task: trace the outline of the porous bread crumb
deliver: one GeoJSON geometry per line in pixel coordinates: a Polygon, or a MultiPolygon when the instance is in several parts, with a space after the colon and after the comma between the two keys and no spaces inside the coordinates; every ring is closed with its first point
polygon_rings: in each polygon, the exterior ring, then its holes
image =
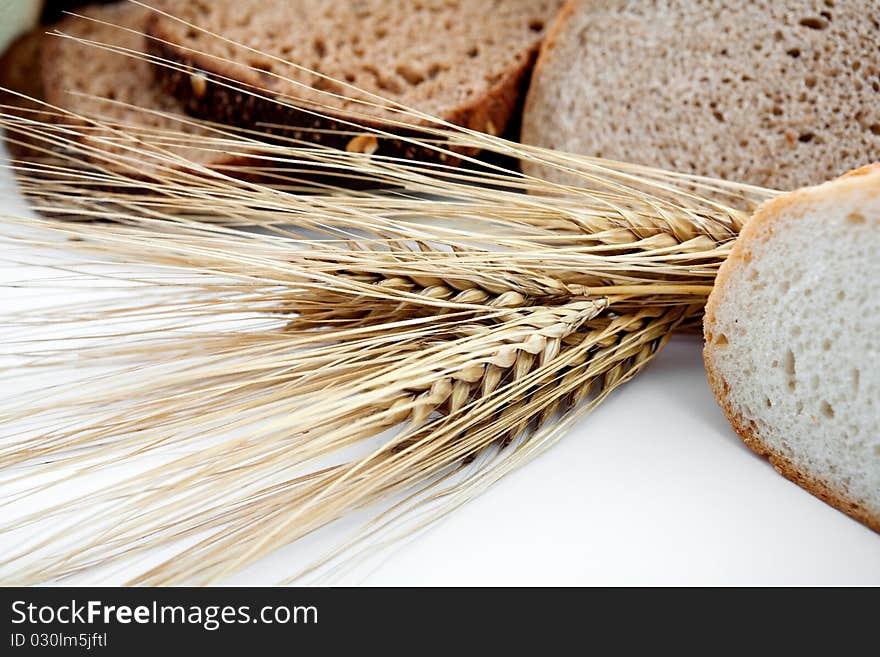
{"type": "MultiPolygon", "coordinates": [[[[152,44],[168,55],[279,96],[300,102],[317,102],[331,109],[357,110],[375,118],[400,118],[381,99],[399,103],[455,123],[469,105],[504,104],[503,123],[507,122],[517,100],[498,96],[497,88],[511,75],[519,76],[530,64],[547,28],[563,0],[412,0],[404,3],[381,0],[242,0],[235,2],[210,2],[199,0],[176,5],[170,13],[209,32],[202,31],[163,16],[155,16],[149,28],[150,33],[171,45],[152,44]],[[354,97],[379,105],[370,108],[351,102],[354,97]],[[317,76],[295,66],[305,67],[328,77],[317,76]],[[239,47],[239,43],[260,51],[255,52],[239,47]],[[368,92],[360,93],[346,84],[368,92]]],[[[195,111],[211,113],[211,108],[190,107],[195,111]]],[[[496,118],[492,129],[504,129],[496,118]]],[[[476,129],[488,127],[484,120],[476,129]]]]}
{"type": "MultiPolygon", "coordinates": [[[[749,2],[725,0],[615,0],[599,3],[586,0],[571,0],[548,36],[534,73],[523,116],[522,138],[525,143],[786,190],[820,182],[880,158],[880,50],[880,3],[855,0],[764,0],[749,2]]],[[[577,179],[550,169],[526,164],[527,173],[577,185],[577,179]]]]}
{"type": "MultiPolygon", "coordinates": [[[[42,88],[47,102],[77,115],[130,126],[140,131],[172,131],[204,136],[210,133],[188,121],[179,102],[165,93],[154,83],[152,65],[143,60],[76,41],[73,37],[110,45],[137,53],[145,52],[143,30],[149,11],[137,5],[122,3],[114,5],[97,6],[77,11],[87,17],[67,16],[53,27],[67,36],[46,36],[42,41],[42,88]]],[[[196,164],[219,166],[232,162],[233,158],[215,151],[180,145],[167,145],[169,152],[196,164]]],[[[137,158],[130,150],[113,144],[120,136],[108,129],[96,131],[88,140],[90,145],[108,153],[137,158]]],[[[145,157],[134,166],[145,172],[151,165],[145,157]]],[[[75,121],[74,116],[55,117],[64,122],[75,121]]]]}

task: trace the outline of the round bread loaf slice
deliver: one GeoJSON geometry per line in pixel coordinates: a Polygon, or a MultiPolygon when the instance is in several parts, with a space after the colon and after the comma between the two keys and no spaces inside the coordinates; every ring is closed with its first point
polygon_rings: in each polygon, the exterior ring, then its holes
{"type": "MultiPolygon", "coordinates": [[[[210,130],[194,124],[186,116],[180,104],[154,83],[152,66],[149,62],[68,38],[49,35],[42,39],[41,67],[42,91],[47,103],[69,113],[55,118],[60,122],[89,123],[78,120],[77,116],[106,121],[131,128],[134,134],[145,135],[144,142],[149,143],[151,133],[158,144],[163,132],[175,133],[176,143],[163,142],[163,147],[170,155],[184,159],[173,165],[187,167],[192,163],[218,169],[232,169],[247,163],[245,158],[224,153],[221,149],[197,148],[180,142],[179,133],[204,138],[211,134],[210,130]]],[[[85,18],[69,15],[52,27],[65,35],[125,49],[134,53],[144,52],[143,30],[150,10],[129,3],[94,6],[80,11],[85,18]]],[[[124,166],[133,176],[146,176],[159,165],[159,161],[113,143],[121,141],[113,130],[99,130],[85,140],[88,146],[97,150],[84,156],[111,166],[124,166]],[[131,164],[121,164],[127,158],[131,164]]]]}
{"type": "MultiPolygon", "coordinates": [[[[47,172],[74,169],[84,171],[88,168],[74,158],[64,157],[66,149],[40,138],[41,129],[34,122],[48,122],[54,119],[41,102],[44,98],[41,70],[41,53],[46,40],[52,38],[46,35],[42,29],[36,29],[15,40],[0,60],[0,101],[2,105],[4,139],[13,169],[13,173],[18,177],[24,174],[26,184],[22,190],[25,195],[30,195],[36,178],[45,177],[51,180],[54,176],[47,172]]],[[[37,197],[35,205],[39,206],[44,199],[37,197]]]]}
{"type": "MultiPolygon", "coordinates": [[[[289,137],[320,142],[328,146],[357,148],[357,137],[341,137],[332,130],[352,130],[340,117],[367,127],[381,127],[383,120],[393,119],[419,126],[426,122],[393,112],[369,93],[463,127],[501,135],[518,108],[546,27],[558,12],[563,0],[424,0],[400,2],[381,0],[246,0],[215,2],[197,1],[175,5],[169,13],[207,32],[156,13],[147,27],[151,52],[184,68],[162,68],[166,88],[194,114],[239,127],[285,125],[289,137]],[[321,111],[324,118],[299,110],[302,105],[321,111]],[[292,67],[288,62],[317,72],[334,80],[292,67]],[[250,89],[265,97],[251,95],[239,89],[250,89]]],[[[433,151],[398,139],[380,139],[372,151],[382,155],[431,157],[433,151]]],[[[397,135],[412,133],[397,126],[389,129],[397,135]]]]}
{"type": "MultiPolygon", "coordinates": [[[[819,183],[880,158],[880,48],[876,47],[880,20],[880,3],[857,0],[754,0],[696,0],[687,2],[664,0],[569,0],[547,37],[534,72],[523,115],[522,140],[528,144],[786,190],[819,183]]],[[[527,173],[567,184],[579,184],[570,174],[526,164],[527,173]]]]}
{"type": "Polygon", "coordinates": [[[871,165],[826,184],[785,194],[763,205],[745,227],[720,271],[706,308],[704,357],[709,378],[717,399],[735,430],[752,450],[768,457],[779,472],[834,506],[880,532],[880,286],[880,165],[871,165]]]}

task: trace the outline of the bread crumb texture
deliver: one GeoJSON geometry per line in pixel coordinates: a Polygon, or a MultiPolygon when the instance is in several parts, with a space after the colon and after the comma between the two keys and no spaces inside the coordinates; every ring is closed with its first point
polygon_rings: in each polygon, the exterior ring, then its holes
{"type": "MultiPolygon", "coordinates": [[[[209,131],[187,121],[180,104],[153,83],[153,66],[137,55],[146,50],[142,33],[150,11],[135,4],[121,3],[94,6],[78,11],[85,17],[67,16],[52,27],[72,38],[44,37],[41,57],[42,84],[46,100],[51,104],[78,115],[105,121],[112,125],[129,126],[145,134],[171,131],[196,136],[209,135],[209,131]],[[109,48],[126,49],[131,56],[115,52],[109,48]],[[103,46],[91,45],[88,40],[103,46]]],[[[164,146],[174,155],[195,163],[210,165],[225,163],[233,158],[212,150],[188,147],[180,143],[169,143],[164,146]]],[[[132,144],[120,143],[119,134],[108,128],[93,130],[93,138],[85,139],[94,149],[132,157],[132,144]]],[[[141,156],[140,171],[152,170],[155,163],[141,156]]],[[[73,116],[64,116],[61,121],[73,121],[73,116]]],[[[163,0],[166,8],[174,3],[170,0],[163,0]]]]}
{"type": "MultiPolygon", "coordinates": [[[[187,54],[204,67],[264,90],[301,101],[316,101],[333,108],[352,109],[351,98],[376,100],[345,85],[352,85],[371,94],[444,118],[460,106],[483,99],[512,71],[527,66],[562,2],[558,0],[409,0],[401,3],[384,0],[241,0],[234,2],[195,1],[176,4],[171,13],[207,32],[159,16],[153,28],[154,34],[171,43],[199,52],[187,54]],[[290,63],[318,72],[321,76],[294,67],[290,63]],[[242,44],[261,52],[247,51],[236,44],[242,44]],[[210,32],[219,33],[228,40],[219,39],[210,32]]],[[[373,115],[394,115],[381,107],[367,110],[373,115]]]]}
{"type": "Polygon", "coordinates": [[[880,168],[874,167],[827,184],[783,196],[762,207],[743,232],[730,259],[723,266],[706,310],[706,365],[717,397],[735,428],[755,451],[770,456],[777,469],[843,510],[880,531],[880,286],[880,168]]]}
{"type": "MultiPolygon", "coordinates": [[[[751,2],[707,0],[640,0],[599,2],[572,0],[544,44],[526,104],[522,136],[526,143],[787,190],[824,181],[850,169],[880,159],[880,3],[857,0],[767,0],[751,2]]],[[[577,181],[562,174],[532,166],[528,172],[573,184],[577,181]]]]}

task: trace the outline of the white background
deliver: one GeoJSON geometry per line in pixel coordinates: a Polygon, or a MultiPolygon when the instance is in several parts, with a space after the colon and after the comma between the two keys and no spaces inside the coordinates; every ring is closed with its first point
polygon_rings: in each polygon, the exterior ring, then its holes
{"type": "MultiPolygon", "coordinates": [[[[375,585],[639,585],[880,584],[880,537],[779,476],[767,462],[748,451],[731,430],[714,401],[703,371],[698,338],[683,337],[674,339],[645,373],[614,393],[595,413],[582,421],[557,446],[427,532],[387,552],[379,566],[357,581],[375,585]]],[[[262,561],[234,579],[233,583],[270,584],[291,573],[287,558],[297,549],[295,545],[262,561]]],[[[0,215],[21,212],[20,201],[10,191],[8,175],[0,190],[0,215]]],[[[15,391],[15,376],[8,374],[0,378],[0,402],[15,391]]],[[[0,536],[0,556],[13,547],[5,536],[0,536]]],[[[330,542],[348,536],[341,532],[324,534],[330,542]]],[[[8,298],[0,313],[15,310],[8,298]]]]}
{"type": "Polygon", "coordinates": [[[880,537],[789,482],[741,443],[715,403],[704,375],[698,338],[681,337],[669,344],[647,371],[619,390],[548,453],[521,469],[391,559],[367,581],[374,584],[675,585],[842,584],[880,584],[880,537]]]}

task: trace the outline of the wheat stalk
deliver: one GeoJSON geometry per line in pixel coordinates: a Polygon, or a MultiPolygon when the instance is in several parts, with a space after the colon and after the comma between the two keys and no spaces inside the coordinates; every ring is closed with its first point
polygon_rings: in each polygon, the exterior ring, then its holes
{"type": "MultiPolygon", "coordinates": [[[[153,112],[176,129],[128,125],[100,107],[148,111],[97,98],[95,114],[83,116],[41,103],[36,111],[3,111],[0,123],[27,156],[14,162],[20,188],[45,219],[7,218],[0,239],[12,252],[59,254],[46,287],[103,282],[113,294],[103,302],[57,303],[4,319],[14,359],[2,370],[37,377],[59,371],[75,353],[81,372],[73,379],[36,387],[0,404],[0,491],[9,514],[0,532],[34,532],[0,563],[0,577],[16,584],[55,580],[134,560],[163,545],[173,556],[142,569],[131,583],[213,582],[363,507],[387,505],[344,549],[306,567],[300,574],[319,573],[372,546],[370,538],[409,532],[440,517],[553,443],[565,428],[647,364],[675,328],[692,326],[718,269],[748,215],[737,206],[773,195],[767,190],[534,148],[453,126],[398,105],[381,139],[401,128],[420,128],[408,141],[472,168],[339,151],[285,137],[280,125],[271,144],[256,133],[153,112]],[[28,514],[11,512],[34,495],[58,491],[120,464],[142,464],[140,475],[28,514]],[[477,148],[580,175],[585,187],[565,187],[482,162],[467,154],[477,148]],[[187,158],[185,149],[247,155],[247,165],[213,171],[187,158]],[[494,449],[492,464],[475,465],[494,449]]],[[[384,100],[366,95],[341,119],[354,138],[364,133],[360,121],[384,100]]],[[[175,67],[146,54],[92,42],[90,46],[175,67]]],[[[339,110],[329,99],[305,107],[317,115],[339,110]]]]}
{"type": "MultiPolygon", "coordinates": [[[[63,527],[57,534],[43,538],[40,547],[71,538],[73,528],[61,522],[67,512],[84,504],[88,509],[119,500],[103,513],[91,514],[88,536],[106,520],[106,531],[56,562],[46,558],[37,569],[14,570],[6,577],[23,582],[69,575],[96,563],[130,555],[144,547],[134,540],[139,531],[154,537],[149,546],[180,539],[198,530],[213,529],[217,532],[137,582],[156,583],[207,577],[207,582],[277,547],[277,541],[291,541],[335,519],[347,509],[377,499],[400,487],[409,487],[476,454],[493,442],[506,440],[534,420],[546,421],[548,410],[579,403],[598,380],[603,395],[617,384],[631,359],[640,367],[685,313],[684,308],[655,321],[658,311],[631,317],[594,317],[603,304],[582,301],[567,308],[536,310],[506,318],[493,327],[461,326],[463,337],[409,357],[401,363],[347,378],[337,391],[322,389],[322,412],[299,410],[311,419],[307,446],[264,433],[208,449],[201,449],[122,486],[59,506],[39,516],[63,527]],[[377,433],[405,417],[411,423],[372,453],[348,465],[338,465],[270,486],[277,476],[297,471],[298,458],[314,459],[322,450],[339,448],[341,443],[377,433]],[[271,542],[247,540],[267,536],[264,529],[277,521],[279,512],[286,518],[281,528],[269,532],[271,542]],[[344,396],[346,413],[341,419],[333,408],[333,394],[344,396]],[[428,411],[444,408],[444,414],[429,420],[428,411]],[[355,403],[359,395],[366,408],[355,403]]],[[[32,555],[33,546],[27,546],[27,554],[13,555],[6,567],[32,555]]],[[[295,395],[285,406],[290,410],[300,407],[295,395]]],[[[290,419],[290,426],[301,426],[299,417],[290,419]]],[[[202,416],[209,420],[211,414],[203,407],[202,416]]],[[[192,378],[182,384],[190,391],[192,378]]]]}
{"type": "MultiPolygon", "coordinates": [[[[384,449],[426,459],[429,474],[479,452],[489,431],[495,440],[507,441],[538,413],[546,421],[567,394],[577,399],[591,388],[581,373],[611,372],[602,384],[608,390],[618,370],[606,352],[634,321],[628,318],[588,319],[578,340],[560,328],[559,315],[569,308],[494,309],[482,316],[483,332],[471,320],[448,314],[360,331],[333,331],[328,335],[260,327],[257,335],[189,334],[183,340],[154,339],[148,331],[136,346],[112,348],[100,334],[95,348],[78,346],[81,358],[122,361],[111,389],[92,384],[71,399],[55,396],[41,409],[59,421],[58,410],[63,408],[76,428],[35,435],[27,444],[12,444],[6,457],[21,465],[64,457],[71,451],[76,464],[94,462],[104,465],[170,446],[155,436],[172,435],[176,449],[191,451],[171,468],[165,466],[149,476],[106,492],[110,500],[127,500],[142,490],[149,491],[121,510],[116,504],[105,518],[114,528],[95,533],[102,516],[96,512],[86,529],[89,539],[63,558],[64,566],[10,571],[13,581],[33,581],[66,575],[139,552],[137,531],[161,538],[140,547],[180,539],[208,527],[229,532],[229,521],[241,521],[241,532],[228,534],[247,545],[247,535],[256,536],[254,496],[270,495],[273,512],[259,518],[269,523],[292,504],[320,495],[341,476],[338,465],[286,481],[284,503],[274,496],[275,488],[253,490],[278,476],[280,455],[292,471],[305,458],[307,463],[380,432],[401,418],[402,408],[427,409],[449,401],[435,395],[464,381],[474,390],[472,360],[483,343],[493,369],[503,363],[496,338],[508,331],[553,327],[552,342],[540,342],[540,353],[559,348],[566,369],[540,369],[456,410],[463,444],[448,444],[449,433],[439,433],[445,461],[426,448],[435,438],[420,440],[417,433],[398,435],[384,449]],[[208,428],[233,416],[222,428],[243,429],[283,413],[287,420],[270,435],[260,434],[205,450],[198,448],[208,428]],[[299,443],[284,440],[289,428],[318,426],[324,434],[299,443]],[[423,340],[463,333],[466,340],[432,350],[423,340]],[[225,493],[240,485],[248,496],[237,502],[222,499],[225,493]],[[469,443],[471,422],[481,426],[478,444],[469,443]],[[486,340],[486,323],[502,322],[502,328],[489,328],[494,339],[486,340]],[[200,426],[191,423],[194,404],[199,408],[200,426]],[[365,407],[352,403],[352,396],[360,390],[365,407]],[[542,397],[531,391],[546,381],[542,397]],[[130,439],[118,440],[134,429],[140,431],[130,439]],[[170,486],[156,485],[155,480],[173,480],[170,486]],[[118,522],[130,512],[131,523],[118,522]],[[185,485],[184,499],[174,499],[185,485]],[[290,355],[298,346],[307,353],[290,355]],[[176,363],[169,371],[165,357],[176,363]],[[150,367],[151,355],[161,359],[150,367]],[[309,408],[316,402],[321,413],[309,408]]],[[[272,273],[239,261],[236,267],[247,283],[248,295],[229,298],[235,283],[192,280],[176,285],[159,276],[155,285],[169,301],[125,302],[98,315],[119,319],[152,317],[158,308],[185,313],[178,323],[181,329],[203,313],[254,311],[266,299],[273,317],[276,310],[271,290],[278,288],[280,270],[292,267],[284,261],[272,273]],[[195,286],[197,306],[180,293],[195,286]],[[222,302],[211,311],[212,292],[222,302]]],[[[70,246],[93,253],[96,241],[105,240],[108,253],[136,255],[175,271],[203,266],[213,277],[223,257],[241,260],[240,245],[216,244],[211,251],[204,243],[160,237],[138,229],[105,231],[92,227],[90,240],[70,246]]],[[[203,546],[210,556],[201,560],[226,572],[233,553],[214,536],[203,546]]],[[[84,321],[97,310],[93,305],[86,309],[64,308],[39,320],[84,321]]],[[[416,485],[426,474],[408,462],[399,473],[401,486],[416,485]]],[[[299,536],[334,518],[320,514],[321,522],[298,525],[288,538],[299,536]]],[[[515,371],[534,359],[530,350],[516,350],[515,371]]],[[[104,497],[64,504],[58,512],[105,501],[104,497]]],[[[30,400],[19,415],[33,417],[41,408],[30,400]]],[[[158,581],[178,581],[178,574],[155,575],[158,581]]],[[[52,353],[32,352],[28,355],[52,362],[52,353]]],[[[49,539],[70,539],[70,526],[49,539]]],[[[59,233],[78,232],[82,227],[57,227],[59,233]]],[[[124,323],[128,337],[138,330],[124,323]]],[[[188,563],[175,558],[175,569],[188,563]]],[[[242,556],[235,567],[252,560],[242,556]]],[[[41,513],[41,521],[58,519],[41,513]]],[[[197,568],[186,576],[199,578],[197,568]]],[[[459,384],[457,399],[465,397],[459,384]]]]}

